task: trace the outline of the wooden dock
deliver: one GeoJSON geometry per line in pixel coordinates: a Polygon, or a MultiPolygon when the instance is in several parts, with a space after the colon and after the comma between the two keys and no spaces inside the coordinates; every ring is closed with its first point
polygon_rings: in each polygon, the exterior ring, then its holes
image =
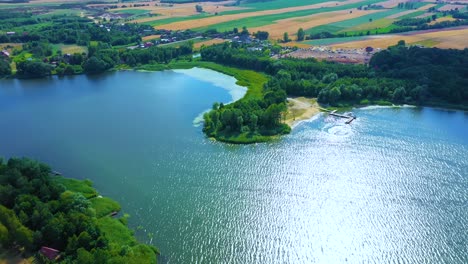
{"type": "Polygon", "coordinates": [[[321,110],[323,110],[329,112],[329,116],[330,115],[342,118],[349,119],[344,123],[349,124],[357,118],[353,115],[344,115],[336,113],[337,110],[330,111],[330,110],[325,109],[321,108],[321,110]]]}

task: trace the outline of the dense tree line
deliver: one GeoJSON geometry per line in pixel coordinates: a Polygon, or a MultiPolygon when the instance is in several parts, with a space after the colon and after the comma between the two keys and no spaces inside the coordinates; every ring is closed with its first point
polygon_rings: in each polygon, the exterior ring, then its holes
{"type": "Polygon", "coordinates": [[[402,45],[397,45],[376,54],[372,58],[369,65],[375,70],[377,75],[396,79],[407,80],[414,84],[416,91],[409,91],[406,95],[424,104],[424,100],[437,100],[457,104],[466,104],[468,101],[468,49],[460,50],[431,48],[405,47],[402,45]],[[421,95],[417,98],[414,97],[411,93],[417,92],[421,95]]]}
{"type": "Polygon", "coordinates": [[[400,26],[419,26],[423,25],[432,21],[432,18],[430,17],[426,18],[407,18],[403,19],[393,22],[393,24],[400,26]]]}
{"type": "Polygon", "coordinates": [[[10,62],[9,60],[4,58],[0,58],[0,78],[2,77],[11,75],[11,69],[10,62]]]}
{"type": "Polygon", "coordinates": [[[439,29],[451,27],[455,27],[459,26],[468,25],[468,20],[462,20],[458,19],[454,21],[446,21],[438,22],[434,24],[430,25],[426,23],[412,26],[403,26],[391,29],[389,33],[396,33],[412,31],[417,30],[422,30],[439,29]]]}
{"type": "Polygon", "coordinates": [[[25,43],[33,41],[52,43],[76,44],[82,46],[87,46],[90,41],[99,41],[114,45],[125,45],[140,42],[143,34],[154,31],[152,27],[148,25],[134,24],[125,24],[111,23],[103,25],[94,24],[90,19],[73,16],[53,16],[49,18],[34,18],[28,13],[19,13],[13,12],[16,16],[11,17],[0,11],[0,17],[4,16],[7,17],[1,24],[0,29],[10,32],[12,28],[29,25],[41,25],[36,27],[32,27],[26,32],[17,32],[11,35],[0,34],[0,43],[25,43]],[[45,22],[49,23],[41,24],[45,22]]]}
{"type": "MultiPolygon", "coordinates": [[[[140,253],[136,252],[131,253],[128,248],[136,245],[118,245],[110,244],[97,222],[96,213],[89,200],[80,193],[68,191],[63,185],[53,180],[50,168],[46,165],[27,159],[20,159],[12,158],[6,163],[0,161],[0,249],[18,252],[25,254],[37,252],[43,246],[51,247],[60,251],[61,257],[59,262],[66,263],[134,263],[133,258],[140,253]]],[[[147,247],[145,251],[153,252],[153,257],[156,251],[147,246],[138,244],[138,248],[147,247]]],[[[36,253],[36,262],[40,263],[47,260],[36,253]]]]}
{"type": "Polygon", "coordinates": [[[244,46],[226,43],[205,48],[201,51],[202,59],[232,66],[266,72],[270,77],[263,90],[263,98],[240,100],[227,106],[215,104],[212,110],[205,115],[204,131],[207,135],[215,137],[227,133],[258,133],[265,136],[272,132],[287,132],[281,121],[281,114],[285,109],[284,103],[287,95],[317,97],[320,103],[336,106],[377,103],[408,103],[422,105],[436,102],[462,105],[468,103],[468,50],[447,50],[410,47],[406,48],[404,42],[374,55],[369,65],[347,65],[323,61],[319,62],[314,59],[302,59],[286,58],[278,60],[270,59],[264,51],[250,51],[244,46]]]}

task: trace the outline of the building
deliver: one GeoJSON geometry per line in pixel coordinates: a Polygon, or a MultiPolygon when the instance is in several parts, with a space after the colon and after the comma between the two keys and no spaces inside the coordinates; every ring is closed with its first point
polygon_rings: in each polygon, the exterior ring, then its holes
{"type": "Polygon", "coordinates": [[[50,260],[57,260],[60,256],[60,251],[59,251],[55,249],[43,246],[40,250],[40,253],[46,257],[50,260]]]}
{"type": "Polygon", "coordinates": [[[4,57],[9,58],[10,56],[9,52],[5,50],[3,50],[0,52],[0,56],[1,55],[4,57]]]}

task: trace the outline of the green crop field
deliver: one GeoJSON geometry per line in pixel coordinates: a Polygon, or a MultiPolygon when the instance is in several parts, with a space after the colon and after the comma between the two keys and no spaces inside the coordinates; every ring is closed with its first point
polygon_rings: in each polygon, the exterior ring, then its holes
{"type": "Polygon", "coordinates": [[[370,28],[365,25],[369,24],[370,25],[379,20],[384,18],[404,11],[401,9],[391,9],[367,15],[351,19],[341,21],[308,29],[305,30],[307,34],[314,34],[322,32],[328,32],[333,33],[346,32],[352,30],[354,30],[353,27],[362,27],[366,26],[368,31],[370,28]]]}
{"type": "MultiPolygon", "coordinates": [[[[296,7],[324,3],[329,2],[325,0],[286,0],[288,1],[282,0],[277,0],[273,1],[270,1],[250,3],[243,3],[239,6],[247,9],[240,10],[228,11],[220,13],[221,15],[232,14],[261,11],[268,10],[281,9],[283,8],[296,7]]],[[[338,0],[338,2],[345,1],[343,0],[338,0]]]]}
{"type": "Polygon", "coordinates": [[[249,28],[263,26],[275,23],[277,21],[283,19],[299,17],[311,15],[321,13],[344,10],[370,4],[374,4],[380,1],[377,0],[366,0],[366,1],[335,7],[329,7],[313,9],[296,11],[289,12],[285,13],[261,16],[248,17],[242,19],[234,20],[205,27],[197,28],[194,30],[204,31],[210,29],[216,29],[220,31],[232,30],[232,28],[237,27],[241,27],[245,26],[249,28]]]}

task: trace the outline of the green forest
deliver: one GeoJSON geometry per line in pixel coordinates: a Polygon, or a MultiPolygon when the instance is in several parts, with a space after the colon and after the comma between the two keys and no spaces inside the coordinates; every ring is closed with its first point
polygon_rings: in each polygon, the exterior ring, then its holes
{"type": "Polygon", "coordinates": [[[285,58],[281,59],[270,59],[268,51],[250,51],[243,45],[226,43],[205,48],[201,51],[202,59],[222,64],[264,72],[268,75],[269,79],[264,85],[261,99],[245,98],[227,106],[215,104],[210,112],[205,115],[204,132],[210,137],[234,143],[244,143],[255,142],[267,136],[288,133],[289,129],[280,121],[285,108],[286,96],[298,96],[317,97],[322,106],[345,107],[357,105],[380,104],[386,105],[401,104],[440,106],[465,109],[468,102],[468,50],[449,50],[433,48],[406,47],[403,40],[396,45],[374,55],[368,65],[351,65],[308,59],[285,58]]]}
{"type": "Polygon", "coordinates": [[[7,251],[11,254],[27,257],[33,256],[35,263],[47,263],[51,261],[38,252],[41,247],[46,246],[60,251],[60,258],[53,263],[156,263],[157,248],[138,243],[127,226],[127,215],[117,219],[109,215],[113,212],[120,210],[120,206],[115,202],[107,198],[98,197],[96,190],[92,188],[90,181],[80,181],[52,175],[50,167],[44,164],[25,158],[11,158],[6,162],[0,161],[0,251],[7,251]]]}

